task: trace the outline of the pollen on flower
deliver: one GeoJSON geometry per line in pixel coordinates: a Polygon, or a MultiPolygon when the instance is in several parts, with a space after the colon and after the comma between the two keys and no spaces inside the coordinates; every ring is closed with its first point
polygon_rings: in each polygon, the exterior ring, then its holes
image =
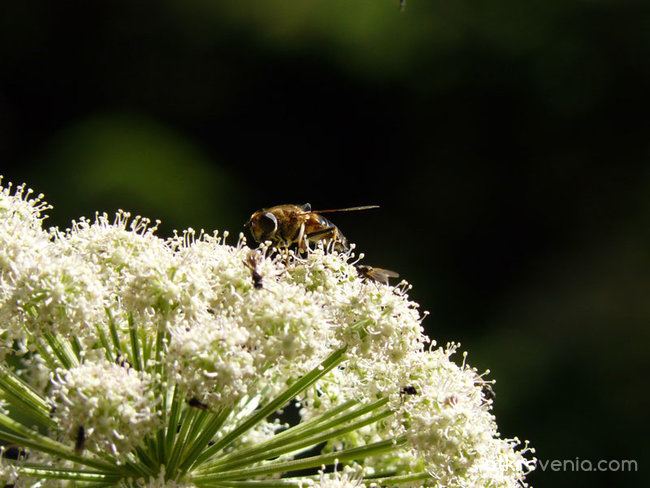
{"type": "Polygon", "coordinates": [[[116,455],[126,454],[137,445],[161,423],[156,407],[158,400],[154,391],[152,378],[148,374],[138,372],[130,368],[104,361],[95,363],[85,363],[69,370],[59,370],[56,377],[52,379],[54,407],[53,415],[62,434],[73,442],[78,442],[79,432],[82,427],[85,438],[85,447],[95,452],[110,452],[116,455]]]}

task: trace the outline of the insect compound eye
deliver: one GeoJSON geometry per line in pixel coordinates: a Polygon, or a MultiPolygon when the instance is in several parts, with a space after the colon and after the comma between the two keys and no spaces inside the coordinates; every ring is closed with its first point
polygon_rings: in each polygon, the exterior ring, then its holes
{"type": "Polygon", "coordinates": [[[258,225],[262,235],[260,236],[263,238],[267,237],[273,234],[277,229],[278,224],[276,218],[274,214],[270,212],[265,213],[260,215],[257,220],[257,225],[258,225]]]}

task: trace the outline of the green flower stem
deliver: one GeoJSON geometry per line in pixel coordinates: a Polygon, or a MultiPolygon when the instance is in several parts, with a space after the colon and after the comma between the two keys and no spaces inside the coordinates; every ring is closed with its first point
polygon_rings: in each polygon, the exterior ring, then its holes
{"type": "Polygon", "coordinates": [[[408,484],[420,481],[424,481],[432,478],[431,474],[427,472],[420,472],[406,475],[390,476],[378,478],[365,478],[370,483],[376,483],[382,486],[388,486],[404,484],[408,484]]]}
{"type": "Polygon", "coordinates": [[[310,386],[336,366],[341,363],[347,351],[347,346],[344,347],[334,352],[318,366],[298,380],[265,406],[255,412],[246,420],[233,430],[222,438],[212,446],[205,450],[201,456],[197,459],[197,464],[204,462],[267,417],[283,406],[302,391],[310,386]]]}
{"type": "Polygon", "coordinates": [[[137,454],[139,459],[143,460],[144,463],[150,468],[155,466],[158,467],[160,463],[158,461],[158,449],[157,436],[149,436],[144,439],[143,446],[136,449],[137,454]]]}
{"type": "Polygon", "coordinates": [[[61,366],[60,361],[55,357],[46,344],[39,340],[35,340],[38,354],[42,357],[46,364],[49,370],[54,371],[61,366]]]}
{"type": "Polygon", "coordinates": [[[96,325],[96,330],[101,344],[104,349],[104,353],[107,360],[111,362],[115,362],[115,358],[113,354],[113,349],[108,341],[105,331],[101,325],[96,325]]]}
{"type": "Polygon", "coordinates": [[[141,331],[139,338],[142,345],[142,349],[141,358],[143,370],[145,369],[145,365],[149,365],[152,357],[152,351],[154,347],[155,341],[153,338],[147,337],[147,333],[145,331],[141,331]]]}
{"type": "Polygon", "coordinates": [[[73,352],[77,360],[77,363],[81,361],[81,354],[83,350],[83,347],[78,337],[79,336],[73,335],[70,339],[70,345],[73,352]]]}
{"type": "Polygon", "coordinates": [[[181,410],[182,402],[179,391],[178,385],[175,385],[171,403],[172,401],[168,419],[166,423],[165,451],[164,458],[168,460],[171,454],[175,439],[177,435],[177,432],[181,410]]]}
{"type": "Polygon", "coordinates": [[[151,457],[150,452],[142,447],[135,447],[135,453],[137,454],[138,462],[136,463],[143,473],[150,475],[154,475],[159,467],[157,462],[151,457]]]}
{"type": "Polygon", "coordinates": [[[166,464],[166,469],[168,473],[174,473],[180,462],[181,455],[185,449],[190,436],[190,430],[196,416],[198,415],[199,411],[193,408],[186,408],[183,412],[181,419],[181,428],[177,435],[174,443],[167,463],[166,464]]]}
{"type": "Polygon", "coordinates": [[[50,468],[45,468],[41,466],[32,464],[20,465],[20,474],[29,477],[33,477],[55,479],[61,479],[85,482],[99,482],[107,484],[116,484],[120,479],[122,475],[102,472],[91,471],[76,469],[50,468]]]}
{"type": "Polygon", "coordinates": [[[210,484],[211,487],[238,488],[290,488],[302,486],[305,486],[304,479],[300,481],[296,481],[286,478],[276,480],[242,481],[235,480],[219,482],[215,482],[210,484]]]}
{"type": "Polygon", "coordinates": [[[193,466],[199,455],[224,423],[231,411],[231,408],[227,408],[215,415],[212,415],[207,424],[201,431],[187,451],[185,458],[179,468],[180,472],[185,472],[193,466]]]}
{"type": "Polygon", "coordinates": [[[212,470],[209,472],[219,472],[233,469],[243,465],[251,465],[259,461],[276,457],[288,453],[296,452],[304,448],[314,446],[332,439],[335,439],[345,434],[356,430],[367,425],[372,424],[393,414],[389,411],[383,411],[364,420],[343,428],[328,432],[323,433],[322,435],[285,445],[268,451],[257,456],[251,457],[241,460],[236,460],[223,466],[218,466],[216,470],[212,470]]]}
{"type": "MultiPolygon", "coordinates": [[[[95,483],[91,482],[83,484],[83,488],[101,488],[109,486],[113,487],[117,484],[111,481],[110,481],[108,482],[99,482],[95,483]]],[[[123,486],[133,486],[131,485],[126,485],[126,484],[123,486]]]]}
{"type": "MultiPolygon", "coordinates": [[[[160,325],[157,329],[154,350],[154,369],[156,374],[162,378],[164,371],[164,364],[162,360],[162,357],[165,351],[165,344],[168,342],[169,336],[166,325],[160,325]]],[[[163,384],[163,380],[159,383],[163,384]]]]}
{"type": "Polygon", "coordinates": [[[109,329],[114,348],[119,353],[123,353],[124,349],[121,344],[115,321],[113,317],[111,309],[105,308],[106,313],[109,319],[109,329]]]}
{"type": "Polygon", "coordinates": [[[128,320],[133,362],[133,367],[139,371],[143,371],[143,362],[142,360],[140,343],[137,332],[137,325],[134,320],[133,314],[129,314],[128,320]]]}
{"type": "Polygon", "coordinates": [[[306,447],[314,446],[358,429],[392,415],[391,411],[386,410],[363,420],[335,430],[329,430],[337,425],[342,425],[355,417],[361,416],[386,404],[388,400],[383,399],[349,414],[292,437],[268,443],[263,447],[256,447],[247,451],[242,450],[231,456],[229,462],[215,463],[205,467],[204,472],[214,472],[230,470],[243,465],[252,464],[266,459],[270,459],[287,453],[294,452],[306,447]]]}
{"type": "MultiPolygon", "coordinates": [[[[138,459],[134,458],[131,453],[124,462],[124,466],[129,473],[127,477],[135,478],[140,477],[149,477],[152,473],[150,468],[140,463],[138,459]]],[[[105,456],[105,459],[114,459],[107,456],[105,456]]],[[[116,460],[113,461],[117,464],[116,460]]]]}
{"type": "Polygon", "coordinates": [[[360,447],[337,452],[319,455],[297,460],[265,464],[266,465],[216,473],[205,474],[199,471],[192,477],[192,481],[199,486],[208,486],[215,482],[244,479],[259,476],[264,476],[276,474],[281,474],[304,469],[314,468],[339,462],[344,462],[364,459],[371,456],[375,456],[387,452],[393,451],[406,444],[406,438],[403,436],[398,438],[386,440],[360,447]]]}
{"type": "Polygon", "coordinates": [[[214,462],[209,464],[209,466],[215,466],[225,464],[235,459],[240,459],[243,457],[249,457],[275,447],[277,442],[283,443],[288,442],[292,442],[303,437],[298,437],[308,430],[319,429],[318,432],[322,431],[322,425],[331,418],[336,416],[358,403],[356,400],[349,400],[341,405],[330,410],[308,421],[300,423],[292,427],[273,436],[273,438],[258,444],[254,447],[246,448],[225,456],[214,462]]]}
{"type": "Polygon", "coordinates": [[[310,429],[317,425],[325,422],[332,418],[337,416],[346,410],[358,404],[358,400],[348,400],[340,405],[329,410],[307,421],[302,422],[286,430],[276,434],[273,438],[265,442],[258,444],[260,446],[272,443],[277,440],[285,439],[287,437],[292,437],[305,430],[310,429]]]}
{"type": "Polygon", "coordinates": [[[4,397],[10,404],[14,406],[22,412],[32,416],[37,421],[49,428],[54,427],[55,423],[50,417],[51,407],[46,400],[42,398],[39,394],[12,372],[3,367],[0,367],[0,389],[4,393],[4,397]]]}
{"type": "Polygon", "coordinates": [[[77,357],[74,353],[68,341],[61,340],[60,338],[50,333],[45,333],[43,336],[47,343],[51,348],[54,354],[58,359],[63,367],[66,369],[70,369],[73,367],[78,366],[79,362],[77,357]]]}
{"type": "MultiPolygon", "coordinates": [[[[156,376],[162,380],[157,383],[158,394],[161,400],[158,406],[158,410],[164,420],[168,411],[167,407],[168,401],[168,396],[166,388],[166,377],[162,358],[166,341],[167,331],[166,327],[159,326],[156,337],[156,343],[154,361],[156,376]]],[[[156,443],[155,447],[156,455],[159,464],[164,464],[166,457],[166,441],[164,428],[161,428],[156,435],[156,443]]]]}
{"type": "Polygon", "coordinates": [[[117,465],[94,459],[88,458],[77,454],[73,449],[21,424],[3,413],[0,413],[0,424],[18,434],[14,434],[4,431],[0,431],[0,440],[23,447],[29,448],[69,460],[79,464],[102,470],[108,473],[121,473],[124,469],[117,469],[117,465]]]}
{"type": "MultiPolygon", "coordinates": [[[[191,424],[185,443],[185,447],[181,454],[181,456],[178,467],[182,470],[181,466],[189,460],[187,458],[189,453],[195,445],[198,439],[202,436],[205,426],[214,416],[209,412],[189,406],[189,408],[197,411],[191,424]]],[[[207,445],[208,441],[207,440],[203,446],[207,445]]]]}

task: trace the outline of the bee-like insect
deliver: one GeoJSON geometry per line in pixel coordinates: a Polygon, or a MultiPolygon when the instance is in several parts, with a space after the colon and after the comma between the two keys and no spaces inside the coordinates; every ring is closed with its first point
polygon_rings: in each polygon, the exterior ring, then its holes
{"type": "Polygon", "coordinates": [[[320,214],[325,213],[362,210],[378,208],[377,205],[315,211],[311,210],[311,204],[301,205],[285,204],[257,211],[251,216],[247,224],[255,241],[259,243],[266,241],[271,241],[273,245],[287,248],[293,245],[297,245],[299,250],[307,250],[309,243],[322,241],[330,250],[345,251],[349,249],[348,241],[336,226],[320,214]]]}
{"type": "MultiPolygon", "coordinates": [[[[16,444],[10,444],[6,445],[0,446],[0,461],[7,459],[14,460],[19,460],[23,461],[27,459],[28,456],[25,448],[16,444]]],[[[6,487],[10,485],[4,485],[6,487]]]]}
{"type": "Polygon", "coordinates": [[[121,354],[118,354],[115,359],[115,364],[116,364],[123,368],[128,369],[132,368],[131,364],[126,357],[121,354]]]}
{"type": "Polygon", "coordinates": [[[400,393],[404,395],[415,395],[419,393],[415,387],[416,386],[409,385],[401,388],[400,393]]]}
{"type": "Polygon", "coordinates": [[[450,407],[454,407],[459,403],[459,399],[458,396],[454,395],[451,395],[445,399],[444,404],[450,407]]]}
{"type": "Polygon", "coordinates": [[[486,402],[490,402],[496,399],[496,394],[492,386],[494,384],[494,380],[491,381],[481,380],[479,381],[475,381],[474,386],[482,388],[483,397],[486,402]]]}
{"type": "Polygon", "coordinates": [[[78,455],[82,454],[85,449],[86,441],[85,429],[84,426],[79,426],[77,432],[75,439],[75,453],[78,455]]]}
{"type": "Polygon", "coordinates": [[[362,278],[371,279],[377,282],[387,285],[389,284],[389,278],[398,278],[399,274],[393,271],[377,267],[374,267],[366,265],[357,265],[356,268],[359,274],[362,278]]]}
{"type": "Polygon", "coordinates": [[[263,277],[258,268],[260,260],[260,256],[258,252],[254,250],[250,250],[246,258],[246,260],[242,263],[251,270],[251,274],[253,285],[255,289],[263,289],[263,277]]]}
{"type": "Polygon", "coordinates": [[[201,410],[208,412],[212,411],[208,405],[202,402],[201,402],[198,398],[194,397],[188,400],[188,402],[189,406],[201,410]]]}

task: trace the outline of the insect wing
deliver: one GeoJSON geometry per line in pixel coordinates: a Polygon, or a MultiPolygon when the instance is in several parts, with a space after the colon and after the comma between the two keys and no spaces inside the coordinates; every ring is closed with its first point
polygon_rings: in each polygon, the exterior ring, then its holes
{"type": "Polygon", "coordinates": [[[399,274],[393,271],[387,269],[363,265],[359,265],[357,268],[361,276],[372,279],[372,280],[388,285],[389,283],[389,278],[398,278],[399,274]]]}

